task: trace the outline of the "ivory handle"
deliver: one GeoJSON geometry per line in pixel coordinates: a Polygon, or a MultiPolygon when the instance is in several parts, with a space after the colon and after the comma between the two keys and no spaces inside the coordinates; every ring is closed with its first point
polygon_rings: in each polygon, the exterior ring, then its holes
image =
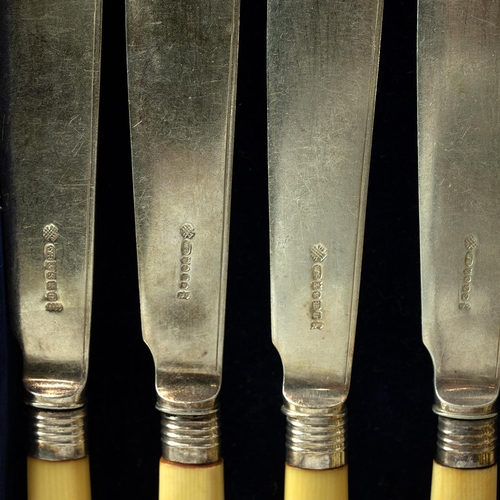
{"type": "Polygon", "coordinates": [[[37,459],[32,457],[28,457],[27,466],[28,494],[28,500],[91,500],[89,459],[88,456],[77,460],[59,461],[50,461],[37,459]]]}
{"type": "Polygon", "coordinates": [[[220,460],[214,464],[204,465],[186,465],[167,461],[162,458],[160,461],[159,486],[159,500],[224,500],[223,460],[220,460]]]}
{"type": "Polygon", "coordinates": [[[460,469],[447,467],[434,462],[433,469],[432,479],[431,500],[496,500],[497,482],[497,465],[485,468],[477,469],[460,469]]]}
{"type": "Polygon", "coordinates": [[[319,470],[300,469],[286,464],[285,475],[285,500],[348,500],[348,469],[347,465],[335,469],[319,470]]]}

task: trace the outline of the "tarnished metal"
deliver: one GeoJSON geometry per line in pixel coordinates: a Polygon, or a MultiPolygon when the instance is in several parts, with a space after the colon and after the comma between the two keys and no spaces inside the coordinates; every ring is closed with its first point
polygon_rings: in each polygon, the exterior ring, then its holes
{"type": "MultiPolygon", "coordinates": [[[[233,131],[239,9],[239,0],[127,0],[127,17],[128,72],[138,261],[143,336],[154,357],[159,409],[170,417],[212,414],[221,381],[223,333],[225,306],[233,131]]],[[[202,451],[195,458],[192,450],[187,450],[184,457],[177,445],[175,452],[178,462],[203,463],[216,461],[219,457],[202,451]]],[[[170,457],[168,441],[164,446],[164,458],[170,457]]],[[[207,426],[211,426],[211,419],[206,417],[207,426]]]]}
{"type": "Polygon", "coordinates": [[[344,466],[347,462],[346,452],[347,448],[347,420],[346,411],[343,405],[331,408],[309,408],[295,405],[285,402],[283,412],[287,418],[286,462],[293,466],[308,469],[328,469],[344,466]]]}
{"type": "Polygon", "coordinates": [[[87,444],[85,439],[86,423],[86,408],[84,407],[73,410],[65,410],[49,411],[31,407],[30,409],[29,420],[30,425],[29,454],[34,457],[39,459],[52,461],[67,460],[73,460],[81,458],[87,455],[87,444]]]}
{"type": "MultiPolygon", "coordinates": [[[[305,2],[297,0],[268,0],[268,41],[269,173],[272,323],[273,341],[281,356],[284,367],[284,388],[285,408],[294,407],[294,425],[300,425],[300,414],[304,416],[303,429],[316,429],[306,422],[310,413],[342,414],[349,387],[356,321],[366,200],[382,15],[382,1],[370,0],[305,2]]],[[[343,464],[345,459],[337,459],[331,446],[321,454],[312,446],[311,450],[289,451],[288,456],[294,465],[321,469],[343,464]]],[[[312,435],[300,437],[303,443],[315,442],[312,435]]]]}
{"type": "Polygon", "coordinates": [[[220,454],[219,412],[217,406],[210,411],[205,410],[188,414],[173,414],[161,413],[162,454],[163,458],[171,462],[178,462],[190,464],[213,463],[219,460],[220,454]]]}
{"type": "MultiPolygon", "coordinates": [[[[75,410],[84,404],[83,393],[87,377],[92,281],[94,193],[100,46],[100,0],[40,0],[33,2],[6,0],[0,25],[5,44],[1,49],[2,70],[0,88],[0,160],[10,316],[24,355],[24,382],[30,405],[45,410],[75,410]]],[[[56,445],[52,458],[68,458],[66,451],[59,452],[56,445]]]]}
{"type": "MultiPolygon", "coordinates": [[[[462,420],[489,419],[488,429],[494,429],[491,419],[496,415],[494,407],[499,388],[498,364],[500,315],[500,233],[498,225],[500,218],[500,108],[498,102],[500,83],[500,3],[493,1],[471,0],[464,3],[445,0],[420,0],[418,12],[418,115],[422,316],[423,339],[432,357],[435,370],[436,411],[441,417],[462,420]]],[[[468,468],[478,450],[472,443],[468,459],[463,445],[458,460],[449,454],[444,465],[468,468]]],[[[493,463],[490,432],[486,445],[489,460],[476,464],[483,466],[493,463]]],[[[454,422],[451,428],[462,427],[473,424],[454,422]]]]}
{"type": "Polygon", "coordinates": [[[443,465],[458,468],[481,468],[496,464],[496,450],[497,424],[495,417],[486,419],[458,419],[439,416],[438,423],[438,430],[436,460],[443,465]]]}

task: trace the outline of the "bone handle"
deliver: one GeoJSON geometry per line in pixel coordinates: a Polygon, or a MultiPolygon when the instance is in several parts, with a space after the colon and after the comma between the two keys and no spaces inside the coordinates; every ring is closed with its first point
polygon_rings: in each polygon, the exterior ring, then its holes
{"type": "Polygon", "coordinates": [[[287,463],[285,471],[285,500],[348,500],[348,470],[347,465],[335,469],[317,470],[302,469],[290,466],[287,463]]]}
{"type": "Polygon", "coordinates": [[[160,461],[159,500],[224,500],[223,462],[220,460],[214,464],[204,465],[187,465],[166,461],[163,457],[160,461]]]}
{"type": "Polygon", "coordinates": [[[91,500],[89,460],[88,456],[77,460],[57,461],[40,460],[32,457],[28,457],[27,467],[28,487],[28,500],[91,500]]]}

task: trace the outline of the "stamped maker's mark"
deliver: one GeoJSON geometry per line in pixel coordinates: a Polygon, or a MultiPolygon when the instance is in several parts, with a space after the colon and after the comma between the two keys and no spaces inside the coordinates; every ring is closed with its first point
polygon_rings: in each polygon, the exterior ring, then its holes
{"type": "Polygon", "coordinates": [[[322,262],[327,258],[327,249],[325,245],[318,243],[311,248],[310,256],[313,262],[312,268],[311,297],[310,317],[311,321],[310,326],[310,330],[319,330],[323,329],[324,325],[323,299],[324,273],[322,262]]]}
{"type": "Polygon", "coordinates": [[[463,278],[460,286],[459,301],[459,308],[463,310],[470,310],[471,306],[470,299],[471,301],[472,285],[473,273],[475,262],[475,251],[479,245],[477,237],[473,235],[469,235],[464,239],[464,244],[466,251],[464,261],[463,278]]]}
{"type": "Polygon", "coordinates": [[[179,288],[177,294],[177,299],[189,300],[193,296],[190,288],[192,261],[192,257],[193,245],[192,241],[195,235],[195,227],[190,223],[184,223],[180,228],[180,233],[183,239],[181,245],[180,270],[179,288]]]}
{"type": "Polygon", "coordinates": [[[46,311],[53,312],[62,312],[64,307],[60,300],[58,289],[57,276],[57,267],[56,248],[55,243],[59,236],[59,230],[57,226],[53,224],[49,224],[44,227],[42,233],[45,244],[44,247],[44,259],[45,295],[46,302],[45,307],[46,311]]]}

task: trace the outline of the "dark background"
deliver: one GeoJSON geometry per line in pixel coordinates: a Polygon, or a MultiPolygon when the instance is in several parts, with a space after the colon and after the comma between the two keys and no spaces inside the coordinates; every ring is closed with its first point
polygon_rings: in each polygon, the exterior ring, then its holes
{"type": "MultiPolygon", "coordinates": [[[[433,401],[431,360],[421,343],[418,246],[415,65],[416,1],[386,0],[373,142],[358,325],[350,395],[348,400],[350,500],[429,498],[432,461],[435,445],[436,419],[431,410],[433,401]]],[[[155,409],[154,373],[151,355],[141,338],[135,245],[126,80],[124,3],[104,1],[102,71],[97,187],[95,269],[90,372],[88,391],[93,499],[157,499],[158,461],[160,454],[159,414],[155,409]]],[[[226,500],[280,499],[283,495],[285,420],[280,411],[282,367],[271,341],[268,246],[265,53],[266,1],[242,0],[234,168],[223,388],[221,394],[226,500]]],[[[23,500],[25,493],[25,442],[19,349],[11,340],[11,388],[7,500],[23,500]]]]}

